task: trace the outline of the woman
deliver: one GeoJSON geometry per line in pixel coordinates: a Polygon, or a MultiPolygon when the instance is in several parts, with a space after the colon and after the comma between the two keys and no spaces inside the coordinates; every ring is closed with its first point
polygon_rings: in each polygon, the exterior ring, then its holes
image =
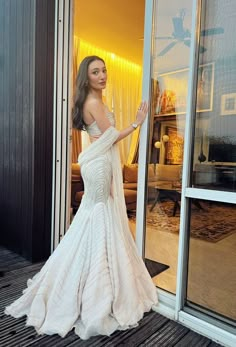
{"type": "Polygon", "coordinates": [[[28,287],[23,291],[23,295],[11,305],[6,308],[5,313],[17,317],[27,315],[27,325],[34,326],[39,334],[58,334],[63,337],[74,327],[76,333],[83,339],[100,334],[109,335],[118,329],[122,330],[137,326],[137,322],[142,318],[143,314],[151,309],[152,305],[157,303],[157,297],[156,290],[142,260],[138,255],[129,228],[124,199],[120,161],[116,143],[132,133],[134,129],[144,121],[147,111],[147,105],[144,101],[140,106],[136,116],[136,122],[121,131],[116,130],[114,116],[102,102],[102,90],[106,87],[107,74],[104,61],[96,56],[88,56],[82,62],[78,73],[73,118],[74,127],[87,130],[92,144],[78,157],[85,188],[83,199],[70,227],[61,242],[40,271],[27,283],[28,287]]]}

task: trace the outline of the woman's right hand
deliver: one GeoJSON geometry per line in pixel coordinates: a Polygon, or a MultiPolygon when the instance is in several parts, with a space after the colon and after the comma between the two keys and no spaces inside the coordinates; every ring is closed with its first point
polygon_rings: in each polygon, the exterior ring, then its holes
{"type": "Polygon", "coordinates": [[[142,102],[141,103],[136,114],[136,123],[139,125],[141,125],[144,121],[146,117],[148,109],[148,105],[146,101],[142,102]]]}

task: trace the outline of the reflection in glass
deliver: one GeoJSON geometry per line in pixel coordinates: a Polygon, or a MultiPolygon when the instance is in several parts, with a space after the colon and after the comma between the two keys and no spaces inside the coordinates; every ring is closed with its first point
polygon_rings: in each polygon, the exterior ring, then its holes
{"type": "Polygon", "coordinates": [[[174,294],[176,290],[176,276],[178,249],[182,172],[184,141],[184,135],[187,98],[189,67],[191,17],[192,13],[191,2],[182,0],[175,1],[169,0],[155,1],[153,33],[152,72],[151,115],[149,149],[146,212],[146,230],[145,257],[156,262],[156,275],[153,281],[160,287],[174,294]]]}
{"type": "Polygon", "coordinates": [[[212,1],[207,0],[203,2],[201,32],[202,32],[200,45],[204,48],[204,52],[199,55],[197,102],[199,106],[196,115],[194,143],[193,164],[192,185],[195,187],[218,190],[231,191],[236,191],[236,96],[235,71],[236,55],[236,41],[234,33],[234,29],[236,5],[235,1],[229,1],[228,6],[224,6],[224,2],[218,0],[212,1]]]}
{"type": "MultiPolygon", "coordinates": [[[[195,127],[193,136],[192,169],[191,186],[204,189],[236,192],[236,67],[236,39],[235,35],[236,9],[236,2],[232,0],[225,2],[218,0],[204,0],[202,4],[201,36],[200,45],[204,50],[200,49],[199,56],[197,100],[197,104],[202,106],[197,111],[195,117],[195,127]],[[207,104],[211,106],[206,110],[207,104]]],[[[201,209],[196,209],[192,201],[190,221],[190,235],[187,292],[187,300],[189,305],[198,305],[199,309],[205,311],[231,323],[236,319],[236,302],[235,298],[236,286],[236,278],[235,274],[236,262],[236,205],[228,203],[204,201],[200,201],[201,209]]],[[[226,200],[228,195],[225,193],[226,200]]]]}
{"type": "Polygon", "coordinates": [[[232,319],[236,320],[236,302],[235,298],[236,286],[236,278],[235,274],[236,262],[236,205],[230,204],[207,201],[200,201],[201,209],[196,208],[193,199],[191,211],[190,234],[189,254],[188,275],[187,296],[188,304],[195,304],[232,319]]]}

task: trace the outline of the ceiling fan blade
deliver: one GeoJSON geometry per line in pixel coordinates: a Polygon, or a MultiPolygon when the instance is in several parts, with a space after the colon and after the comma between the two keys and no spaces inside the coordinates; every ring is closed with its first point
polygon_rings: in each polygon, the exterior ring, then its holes
{"type": "Polygon", "coordinates": [[[163,40],[162,39],[164,40],[167,39],[173,39],[173,36],[165,36],[161,37],[159,36],[154,38],[159,39],[163,40]]]}
{"type": "Polygon", "coordinates": [[[191,43],[191,40],[185,40],[183,41],[186,46],[189,47],[190,47],[191,43]]]}
{"type": "Polygon", "coordinates": [[[223,34],[224,32],[224,28],[220,27],[216,27],[216,28],[205,29],[201,31],[201,35],[204,36],[215,35],[219,34],[223,34]]]}
{"type": "Polygon", "coordinates": [[[172,48],[177,44],[177,41],[175,41],[171,43],[164,48],[158,55],[159,56],[163,56],[164,55],[172,48]]]}
{"type": "Polygon", "coordinates": [[[179,17],[173,17],[172,20],[174,28],[174,33],[178,38],[178,36],[182,36],[184,32],[183,23],[183,19],[179,17]]]}

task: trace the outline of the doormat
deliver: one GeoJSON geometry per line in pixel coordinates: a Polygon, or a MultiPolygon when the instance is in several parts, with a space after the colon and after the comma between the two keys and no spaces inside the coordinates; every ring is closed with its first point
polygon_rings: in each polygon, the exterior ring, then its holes
{"type": "Polygon", "coordinates": [[[168,269],[169,267],[168,265],[164,264],[148,259],[145,258],[145,264],[149,273],[151,277],[154,277],[164,271],[168,269]]]}
{"type": "MultiPolygon", "coordinates": [[[[236,231],[236,206],[232,204],[227,204],[203,202],[201,201],[202,210],[193,205],[191,223],[191,232],[190,236],[193,238],[199,239],[210,242],[217,242],[235,233],[236,231]]],[[[147,226],[154,230],[162,232],[179,233],[179,226],[180,220],[179,211],[177,211],[176,216],[173,216],[173,201],[162,201],[156,205],[154,209],[150,212],[150,207],[153,205],[149,205],[147,209],[147,216],[146,218],[147,226]]],[[[135,221],[135,215],[130,216],[130,221],[135,221]]]]}

